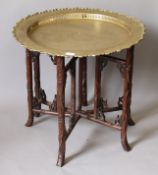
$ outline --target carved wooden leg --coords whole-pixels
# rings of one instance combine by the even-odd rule
[[[131,104],[132,90],[132,85],[133,73],[133,69],[134,55],[134,46],[132,47],[131,48],[127,50],[127,64],[130,65],[129,70],[129,78],[130,84],[129,91],[128,106],[128,125],[132,126],[136,124],[135,123],[131,117],[131,108],[130,110]]]
[[[131,60],[133,52],[134,47],[132,47],[128,49],[127,52],[126,65],[124,67],[124,92],[122,102],[123,103],[122,106],[123,109],[121,121],[122,125],[121,134],[121,139],[123,148],[127,151],[131,150],[130,149],[130,147],[127,140],[127,127],[129,120],[129,113],[131,98],[131,73],[132,67]]]
[[[28,127],[29,127],[33,125],[33,113],[32,109],[33,103],[33,96],[32,81],[32,65],[31,54],[29,50],[26,50],[26,67],[27,83],[27,91],[28,107],[28,119],[26,124],[24,125]]]
[[[57,63],[57,111],[59,115],[58,118],[59,136],[59,151],[58,155],[57,166],[62,166],[64,165],[65,157],[65,145],[66,137],[65,120],[65,115],[64,117],[65,111],[65,62],[64,57],[56,57]]]
[[[94,114],[95,118],[97,118],[99,105],[100,98],[101,92],[101,69],[100,67],[101,61],[99,56],[96,57],[95,70],[95,77],[94,92]]]
[[[79,110],[80,108],[81,110],[82,106],[87,106],[87,58],[85,57],[81,58],[79,60]]]
[[[34,55],[34,75],[35,89],[35,97],[38,101],[40,97],[40,91],[41,87],[40,82],[40,60],[39,56],[40,58],[40,53],[37,53],[37,51]],[[41,109],[41,104],[38,104],[36,107],[37,109]],[[40,116],[40,113],[35,113],[35,116],[38,117]]]

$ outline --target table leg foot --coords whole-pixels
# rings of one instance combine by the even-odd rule
[[[130,106],[129,105],[128,116],[128,121],[127,121],[129,126],[134,126],[135,124],[135,123],[131,116]]]
[[[126,109],[124,109],[122,113],[121,122],[122,120],[121,135],[121,142],[123,147],[125,151],[130,151],[131,149],[128,143],[127,137],[127,133],[128,121],[128,117]],[[126,102],[126,98],[124,98],[124,102],[123,105],[124,105],[128,104]]]
[[[130,151],[131,149],[128,143],[127,136],[126,135],[126,131],[122,130],[121,133],[121,142],[123,147],[125,151]]]
[[[30,120],[29,118],[25,125],[27,127],[31,127],[33,124],[33,116]]]
[[[128,143],[127,136],[127,126],[128,128],[127,119],[127,114],[126,110],[123,110],[122,117],[122,121],[121,136],[121,142],[123,147],[125,151],[130,151],[131,149]]]
[[[128,125],[130,126],[134,126],[135,124],[135,123],[132,118],[129,118],[128,121]]]
[[[60,154],[58,155],[58,159],[56,165],[60,167],[62,167],[64,165],[65,161],[65,152],[64,154]]]

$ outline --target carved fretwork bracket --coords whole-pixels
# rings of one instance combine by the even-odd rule
[[[108,107],[107,100],[106,101],[102,98],[101,97],[99,101],[98,114],[98,118],[104,121],[106,121],[106,117],[104,113],[105,109]]]
[[[43,103],[45,103],[47,99],[45,91],[42,89],[40,89],[40,94],[39,101]]]
[[[57,64],[57,60],[56,57],[55,57],[51,55],[48,56],[52,59],[51,60],[55,66]]]
[[[51,105],[50,106],[49,105],[50,111],[52,111],[56,112],[57,110],[57,95],[55,93],[54,99]]]
[[[118,63],[118,67],[122,76],[123,78],[125,74],[125,72],[129,71],[129,66],[128,65],[124,63],[120,63],[119,65]]]
[[[37,98],[35,96],[33,99],[33,108],[37,108],[35,109],[39,108],[40,103],[39,102]]]
[[[104,71],[102,70],[107,66],[108,62],[108,59],[104,57],[100,57],[100,61],[99,66],[100,71]]]
[[[42,103],[46,103],[46,98],[47,98],[44,90],[42,89],[40,89],[40,91],[39,98],[35,97],[33,99],[33,106],[34,108],[38,108],[41,104]]]
[[[118,107],[122,107],[123,99],[123,97],[119,97],[118,102]]]
[[[34,108],[38,109],[39,107],[42,103],[48,106],[49,106],[50,111],[56,112],[57,110],[57,95],[55,94],[53,101],[54,102],[51,102],[47,101],[47,98],[44,90],[42,89],[40,89],[40,94],[39,98],[34,97],[33,100],[33,108]]]
[[[117,115],[116,120],[115,118],[114,124],[118,126],[121,126],[121,120],[120,115]]]
[[[40,54],[39,52],[31,51],[30,50],[30,55],[32,63],[33,62],[35,62],[36,58],[38,58]]]

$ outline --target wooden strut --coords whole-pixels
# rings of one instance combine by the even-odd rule
[[[71,117],[69,121],[69,127],[72,128],[73,123],[75,119],[76,104],[76,62],[75,62],[76,60],[72,62],[70,69],[71,83]]]
[[[100,67],[101,59],[99,56],[96,56],[95,71],[95,80],[94,84],[95,82],[94,87],[94,114],[96,120],[98,116],[99,101],[101,96],[101,71]]]
[[[109,55],[104,55],[101,57],[105,58],[109,59],[107,60],[112,62],[124,64],[126,61],[127,60],[123,59],[113,56]]]
[[[81,58],[79,60],[79,105],[78,109],[80,109],[83,107],[81,106],[86,106],[88,105],[87,98],[87,58],[85,57]]]
[[[78,121],[79,121],[80,118],[81,117],[75,114],[76,110],[76,62],[77,58],[75,57],[73,58],[72,58],[70,62],[65,66],[65,74],[68,71],[70,71],[71,81],[71,107],[69,115],[69,127],[67,131],[66,132],[65,140],[67,140],[67,139],[71,133]],[[66,108],[65,109],[66,111]]]
[[[90,113],[88,112],[90,111],[85,111],[81,110],[83,111],[77,111],[75,112],[75,116],[76,116],[74,121],[72,127],[69,127],[68,131],[66,133],[66,140],[70,134],[70,131],[72,131],[74,127],[80,118],[83,118],[97,123],[101,124],[105,126],[107,126],[114,129],[121,130],[121,127],[117,125],[114,125],[113,123],[101,121],[102,120],[96,119],[93,117],[95,116]],[[58,117],[59,113],[58,115],[58,112],[52,112],[48,110],[42,110],[44,109],[39,110],[37,109],[33,109],[33,112],[40,113],[45,115],[49,115],[54,117],[54,116]],[[68,111],[66,111],[64,116],[67,117],[71,118],[71,109]]]
[[[34,65],[34,79],[35,85],[34,87],[35,97],[38,101],[40,98],[40,92],[41,88],[40,81],[40,60],[39,56],[40,58],[40,53],[36,52],[31,52],[35,54],[31,56],[35,57],[34,58],[34,63],[33,61]],[[38,103],[36,107],[37,109],[41,109],[41,103]],[[36,117],[38,117],[41,115],[38,113],[34,113]]]
[[[115,129],[120,131],[121,129],[121,127],[117,125],[115,125],[112,123],[100,120],[100,119],[95,118],[95,116],[87,113],[87,112],[82,111],[78,111],[75,113],[83,118],[97,123],[108,127],[111,128]]]
[[[104,109],[103,110],[104,114],[105,113],[111,112],[118,111],[122,110],[122,106],[118,106],[114,107],[108,107]],[[94,114],[94,110],[88,110],[85,112],[92,114]]]
[[[75,63],[77,59],[77,57],[73,57],[67,64],[65,67],[65,71],[68,72],[66,71],[71,71],[71,70]]]

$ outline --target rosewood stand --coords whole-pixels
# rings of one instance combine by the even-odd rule
[[[27,128],[33,125],[34,117],[38,117],[42,114],[52,115],[58,117],[59,137],[59,150],[57,164],[59,166],[64,166],[65,157],[66,141],[80,118],[84,118],[89,120],[106,126],[120,131],[121,135],[121,141],[123,148],[127,151],[131,150],[127,140],[127,125],[135,125],[131,117],[130,104],[131,106],[131,97],[133,64],[134,50],[134,46],[130,47],[132,48],[127,49],[127,53],[125,59],[115,57],[111,55],[104,55],[96,56],[95,71],[94,94],[94,108],[90,110],[83,110],[82,106],[88,106],[87,97],[87,57],[80,58],[74,57],[65,65],[65,58],[60,56],[50,56],[51,59],[54,65],[56,65],[57,71],[57,93],[54,98],[52,102],[48,101],[45,92],[41,87],[40,80],[40,53],[31,51],[27,49],[26,52],[26,59],[27,81],[28,103],[28,119],[26,124]],[[101,95],[101,77],[102,71],[109,61],[119,65],[120,71],[122,75],[124,82],[123,95],[118,100],[117,105],[113,107],[109,107],[106,100],[105,101]],[[65,89],[68,71],[70,73],[71,79],[71,102],[70,107],[65,107]],[[79,59],[79,98],[76,98],[76,63]],[[116,117],[113,122],[108,121],[105,114],[114,111],[122,111],[121,115]],[[65,122],[65,117],[69,117],[69,127],[66,129]],[[48,109],[42,109],[42,105],[48,106]],[[78,107],[76,104],[76,100],[80,100],[78,102]]]

